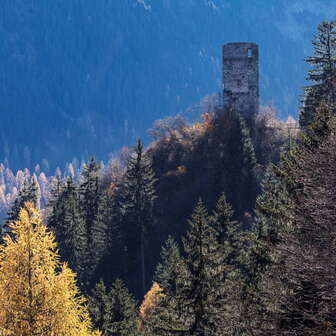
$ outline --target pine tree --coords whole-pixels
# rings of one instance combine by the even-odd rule
[[[53,201],[53,209],[48,221],[48,225],[55,233],[62,258],[62,260],[68,262],[71,268],[77,272],[79,285],[84,288],[87,283],[86,269],[88,265],[88,243],[86,230],[82,212],[77,188],[73,181],[72,177],[68,177],[66,184],[57,199]]]
[[[326,139],[330,134],[332,130],[331,124],[331,120],[335,112],[335,107],[328,106],[326,103],[322,102],[316,110],[313,119],[309,125],[302,134],[303,145],[311,150],[316,150],[322,141]]]
[[[14,222],[18,219],[20,210],[24,206],[25,202],[29,201],[33,203],[37,208],[40,202],[40,198],[39,187],[36,179],[32,177],[30,182],[25,180],[22,190],[20,190],[18,195],[14,202],[14,203],[8,214],[3,227],[3,233],[10,233],[10,224]]]
[[[122,280],[118,279],[113,283],[110,291],[108,295],[108,303],[109,309],[107,313],[106,324],[105,328],[107,335],[120,336],[134,336],[138,335],[137,324],[136,326],[137,312],[137,304],[134,298],[125,286]]]
[[[224,302],[222,292],[222,274],[220,265],[224,262],[218,253],[218,249],[216,233],[210,224],[210,219],[201,201],[199,201],[189,222],[189,230],[186,236],[183,240],[184,251],[186,255],[185,262],[187,271],[184,275],[184,285],[183,292],[185,319],[188,330],[187,335],[212,335],[216,332],[217,320],[223,311]]]
[[[10,225],[14,239],[7,234],[4,238],[4,243],[0,248],[0,329],[2,335],[19,335],[26,336],[43,335],[47,336],[57,335],[61,336],[96,335],[101,334],[92,332],[91,323],[88,312],[84,306],[85,300],[80,295],[75,283],[75,275],[66,264],[61,264],[58,256],[54,237],[41,222],[39,211],[28,201],[20,211],[18,219]]]
[[[290,335],[334,335],[336,326],[335,317],[334,294],[335,290],[334,277],[335,253],[334,243],[335,229],[335,204],[334,200],[335,178],[335,147],[336,143],[335,132],[335,121],[333,117],[329,126],[332,132],[315,148],[310,148],[301,143],[296,154],[297,158],[294,166],[286,165],[288,178],[291,177],[291,181],[299,181],[300,186],[292,191],[294,195],[290,195],[294,202],[293,222],[289,229],[280,233],[281,239],[272,255],[273,262],[267,273],[263,283],[263,291],[267,296],[268,302],[272,302],[271,309],[272,315],[267,324],[276,327],[277,334],[274,330],[267,335],[285,334]]]
[[[233,219],[234,212],[227,200],[224,192],[218,200],[210,220],[211,225],[214,229],[216,237],[215,250],[215,263],[213,263],[213,279],[217,282],[214,282],[215,290],[217,297],[217,302],[222,302],[217,308],[217,316],[214,330],[221,335],[241,334],[240,321],[241,299],[240,295],[243,279],[243,269],[246,251],[247,240],[240,223]]]
[[[261,282],[264,274],[270,265],[274,262],[271,256],[276,246],[280,241],[279,233],[287,228],[293,219],[293,205],[289,194],[282,181],[276,176],[274,165],[270,164],[267,168],[261,185],[262,189],[262,193],[257,197],[256,204],[255,218],[250,237],[250,246],[248,252],[245,256],[245,264],[243,268],[244,281],[244,285],[242,289],[242,296],[244,308],[242,312],[242,319],[245,330],[260,330],[263,326],[263,320],[267,311],[266,303],[261,294]]]
[[[161,288],[162,288],[165,295],[173,296],[176,294],[177,284],[176,282],[179,276],[179,271],[180,265],[182,261],[180,254],[178,245],[172,236],[169,236],[167,240],[162,247],[161,254],[160,252],[161,262],[157,265],[154,276],[154,281],[158,283]]]
[[[106,328],[107,328],[110,321],[108,319],[108,315],[111,307],[110,307],[108,295],[105,285],[102,278],[96,285],[88,299],[89,303],[89,310],[92,317],[92,321],[96,329],[101,330],[103,336],[108,335]]]
[[[160,300],[156,300],[155,311],[151,314],[147,314],[146,318],[142,321],[145,331],[152,335],[175,335],[178,333],[183,333],[187,331],[187,328],[185,327],[182,313],[183,299],[182,293],[183,283],[183,274],[185,274],[185,267],[183,259],[180,255],[178,246],[175,240],[170,235],[162,247],[161,254],[161,259],[156,268],[154,276],[154,282],[160,290]]]
[[[307,79],[314,82],[315,84],[306,87],[304,95],[303,104],[300,114],[300,123],[301,127],[305,128],[313,121],[316,110],[323,100],[329,105],[332,105],[336,103],[335,87],[336,83],[336,75],[335,71],[336,65],[336,21],[332,21],[328,22],[324,21],[318,25],[316,34],[313,41],[314,51],[314,56],[306,58],[306,62],[313,67],[309,70]]]
[[[107,196],[105,192],[101,190],[97,204],[96,213],[92,227],[91,232],[91,243],[90,252],[91,256],[90,261],[91,263],[92,273],[97,272],[97,268],[101,263],[110,245],[109,236],[108,238],[109,227],[114,223],[108,223],[110,217],[108,209]]]
[[[92,234],[91,233],[93,226],[94,221],[95,223],[96,218],[98,205],[100,200],[100,193],[99,176],[100,166],[96,161],[94,157],[92,157],[89,162],[85,164],[81,172],[80,194],[81,200],[81,204],[82,208],[89,239],[89,245],[91,245]]]
[[[151,160],[144,152],[143,143],[139,139],[132,154],[128,157],[127,166],[122,193],[122,197],[121,206],[123,214],[123,229],[126,234],[126,239],[125,243],[128,251],[128,260],[133,259],[136,264],[140,264],[141,288],[142,295],[146,292],[147,285],[146,276],[146,243],[148,234],[153,222],[152,208],[155,197],[155,184],[156,180],[151,165]],[[133,265],[131,272],[134,277],[134,272],[138,272],[137,266]]]
[[[86,164],[85,164],[81,173],[81,182],[79,187],[80,199],[80,203],[85,225],[85,229],[88,245],[88,261],[86,271],[88,282],[92,282],[95,273],[106,252],[108,245],[108,220],[106,214],[106,199],[100,181],[100,166],[96,161],[94,157]]]
[[[241,226],[238,221],[234,220],[233,219],[234,212],[227,200],[224,192],[218,200],[216,206],[215,210],[211,218],[213,228],[214,228],[217,236],[217,240],[221,250],[225,255],[225,259],[224,261],[225,265],[229,265],[233,266],[241,264],[240,255],[240,251],[242,247],[243,242],[243,238],[240,234],[242,230]]]

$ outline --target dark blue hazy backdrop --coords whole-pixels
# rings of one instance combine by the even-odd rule
[[[224,43],[235,41],[250,41],[258,43],[260,48],[260,87],[262,103],[273,103],[282,118],[297,116],[300,95],[307,69],[303,59],[312,53],[311,41],[317,25],[322,20],[334,19],[336,0],[43,0],[38,1],[16,0],[2,0],[0,6],[0,162],[6,162],[13,169],[26,167],[30,168],[46,159],[52,170],[75,157],[86,160],[90,154],[106,160],[109,154],[124,145],[131,145],[137,136],[146,137],[146,131],[156,119],[182,112],[193,118],[198,105],[205,97],[221,91],[221,48]]]

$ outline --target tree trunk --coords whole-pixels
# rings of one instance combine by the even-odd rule
[[[141,266],[142,286],[143,294],[147,293],[146,292],[146,288],[145,273],[145,260],[144,235],[144,228],[142,223],[141,230],[141,235],[140,250]]]

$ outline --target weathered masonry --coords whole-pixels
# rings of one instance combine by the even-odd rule
[[[254,43],[228,43],[223,46],[223,78],[224,90],[223,94],[224,104],[225,107],[231,107],[240,113],[245,117],[251,117],[258,112],[259,106],[259,63],[258,46]]]

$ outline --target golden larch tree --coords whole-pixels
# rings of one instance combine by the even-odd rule
[[[0,336],[97,336],[101,333],[93,331],[85,300],[80,294],[76,284],[76,276],[66,264],[61,264],[55,240],[54,234],[48,230],[41,220],[39,211],[28,201],[19,213],[19,219],[10,225],[12,234],[4,236],[4,244],[0,246]]]
[[[164,296],[162,288],[161,288],[157,282],[153,282],[151,289],[147,292],[141,305],[140,308],[138,324],[138,329],[143,330],[144,330],[146,322],[150,320],[152,316],[155,312],[155,310],[160,301]]]

